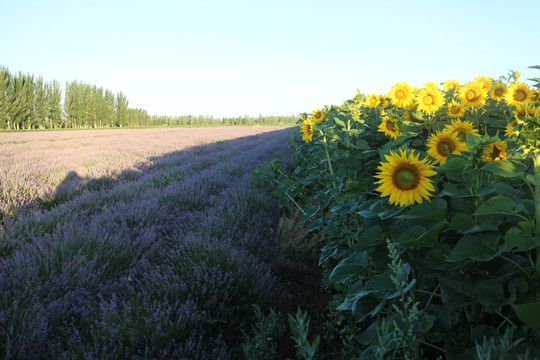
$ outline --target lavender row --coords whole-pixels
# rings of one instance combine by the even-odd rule
[[[289,130],[285,130],[224,143],[216,143],[170,154],[152,160],[153,166],[135,171],[131,180],[96,189],[87,188],[81,194],[49,210],[22,217],[8,224],[0,240],[0,343],[5,344],[5,350],[0,350],[0,357],[10,358],[147,359],[155,358],[226,359],[238,357],[240,330],[250,319],[252,303],[269,308],[278,298],[279,288],[265,260],[271,258],[274,248],[270,230],[276,223],[276,204],[271,196],[251,184],[251,172],[258,163],[283,152]]]
[[[281,128],[276,127],[260,128],[239,127],[223,128],[144,129],[89,130],[12,133],[0,133],[0,225],[2,218],[14,217],[21,213],[35,211],[41,204],[49,207],[78,195],[88,181],[90,187],[111,186],[91,181],[105,177],[109,182],[118,179],[131,179],[130,173],[152,165],[152,159],[158,159],[166,154],[198,145],[274,131]],[[62,183],[73,187],[74,192],[65,192],[54,198],[50,197]]]

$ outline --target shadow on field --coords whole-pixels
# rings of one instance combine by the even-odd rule
[[[97,178],[85,177],[79,176],[76,171],[69,171],[65,177],[53,192],[49,193],[38,199],[39,206],[46,210],[50,210],[59,205],[72,200],[77,197],[86,192],[99,191],[105,191],[111,189],[117,185],[130,183],[138,180],[150,171],[165,169],[169,166],[175,166],[179,165],[177,159],[182,159],[182,162],[188,163],[200,156],[216,150],[216,147],[222,150],[228,147],[232,147],[255,140],[262,143],[282,134],[288,134],[292,132],[292,128],[285,129],[253,135],[227,140],[219,140],[208,142],[202,142],[197,145],[188,148],[157,156],[149,157],[148,160],[151,165],[135,164],[133,169],[126,169],[114,174],[113,176],[105,176]],[[204,170],[209,165],[203,161],[200,163],[190,164],[195,172]],[[17,209],[13,209],[14,213],[18,213]]]

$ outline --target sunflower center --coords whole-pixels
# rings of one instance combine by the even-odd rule
[[[406,94],[404,90],[400,89],[397,89],[395,93],[395,97],[399,99],[404,99],[406,96]]]
[[[500,149],[495,145],[494,144],[492,152],[490,155],[492,160],[502,160],[506,159],[506,155],[504,151],[501,149]]]
[[[423,103],[426,105],[430,105],[434,103],[434,100],[432,96],[430,95],[428,95],[423,98]]]
[[[312,134],[313,130],[311,125],[309,124],[307,124],[306,129],[308,134]]]
[[[466,99],[471,102],[472,101],[474,101],[478,96],[477,92],[475,90],[471,89],[470,89],[466,91],[465,96]]]
[[[460,109],[458,106],[451,106],[450,111],[453,114],[458,114]]]
[[[520,89],[519,89],[515,91],[514,95],[514,99],[517,101],[524,101],[527,97],[527,96],[526,92]]]
[[[498,97],[502,97],[504,93],[504,90],[501,88],[496,88],[494,91],[495,96]]]
[[[410,190],[416,188],[420,182],[420,174],[417,168],[411,165],[407,164],[401,164],[396,168],[392,174],[392,181],[395,187],[401,190]]]
[[[457,128],[459,129],[454,129],[455,133],[456,131],[457,133],[458,138],[464,142],[466,141],[466,135],[467,131],[466,130],[462,128]]]
[[[444,139],[437,144],[437,152],[442,156],[446,157],[449,153],[453,153],[456,147],[454,143],[451,141]]]
[[[391,120],[389,120],[386,122],[386,126],[387,130],[394,131],[396,130],[396,125],[395,121]]]

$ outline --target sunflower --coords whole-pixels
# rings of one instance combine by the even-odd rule
[[[304,120],[300,130],[301,130],[302,134],[303,134],[302,139],[303,140],[307,142],[313,141],[312,140],[315,128],[315,125],[311,119],[307,119],[305,120]]]
[[[379,97],[381,109],[382,107],[383,109],[387,107],[389,103],[387,99],[384,95],[380,95]]]
[[[485,146],[482,155],[482,160],[487,163],[493,161],[504,160],[507,158],[507,154],[506,150],[507,146],[506,142],[502,141],[495,141]]]
[[[307,115],[306,113],[302,113],[300,116],[300,120],[303,121],[307,120]]]
[[[320,109],[315,109],[317,110],[313,110],[312,115],[312,119],[317,123],[323,122],[322,121],[324,117],[324,114],[322,110]]]
[[[457,133],[452,131],[448,129],[444,129],[441,131],[437,130],[435,134],[431,134],[431,135],[428,139],[427,145],[428,147],[427,153],[431,156],[436,159],[436,163],[444,164],[447,160],[448,154],[459,154],[463,151],[467,151],[467,145],[460,140]]]
[[[382,162],[378,168],[380,171],[374,177],[379,180],[374,183],[381,185],[375,190],[381,192],[381,197],[389,196],[389,203],[401,206],[401,207],[417,203],[422,203],[424,199],[429,200],[435,190],[430,177],[436,175],[432,164],[425,158],[419,161],[419,155],[411,151],[408,155],[406,151],[400,149],[400,154],[390,151],[390,155],[385,155],[387,162]]]
[[[442,93],[439,89],[435,87],[429,86],[422,90],[420,90],[416,96],[416,101],[418,105],[418,110],[426,114],[430,114],[438,110],[444,103],[444,98]]]
[[[409,111],[405,111],[403,114],[403,118],[407,121],[413,121],[411,114],[411,112]]]
[[[506,103],[511,106],[522,105],[527,103],[531,101],[533,96],[533,93],[529,87],[524,83],[515,83],[511,85],[509,92],[505,96]]]
[[[513,74],[513,76],[515,80],[519,79],[521,75],[519,71],[514,71]]]
[[[497,83],[492,86],[490,93],[491,98],[498,101],[504,99],[505,96],[508,91],[508,87],[504,84],[500,83]]]
[[[482,107],[485,103],[487,95],[487,90],[484,89],[480,83],[476,82],[469,82],[462,87],[459,92],[459,98],[461,102],[465,107],[474,108]]]
[[[528,105],[518,105],[513,112],[513,114],[516,119],[523,120],[529,117],[532,118],[536,117],[539,113],[539,108]]]
[[[371,94],[367,96],[365,102],[367,107],[373,108],[378,106],[379,104],[380,106],[380,97],[376,94]]]
[[[413,111],[417,109],[417,105],[418,105],[416,102],[416,97],[411,103],[406,106],[403,107],[404,110],[409,111]]]
[[[468,121],[462,121],[458,119],[456,120],[452,120],[451,124],[446,125],[445,128],[456,133],[457,133],[459,140],[460,140],[465,143],[466,141],[466,134],[469,133],[475,136],[480,136],[477,129],[475,129],[472,123]]]
[[[426,83],[425,83],[423,87],[426,89],[431,88],[435,89],[439,89],[438,86],[435,82],[428,82]]]
[[[518,134],[518,132],[513,128],[518,125],[518,120],[514,120],[507,124],[507,125],[505,129],[505,135],[506,137],[517,136]]]
[[[443,86],[444,92],[448,92],[452,89],[454,89],[454,93],[455,92],[459,91],[460,87],[460,85],[458,81],[456,80],[447,80],[443,82]]]
[[[540,89],[538,89],[533,92],[532,101],[535,101],[536,102],[540,100]]]
[[[392,105],[400,107],[405,107],[413,102],[414,98],[413,88],[406,82],[399,82],[393,86],[387,96],[390,98]]]
[[[452,100],[449,104],[448,102],[447,109],[448,109],[447,114],[449,117],[458,119],[462,117],[465,113],[465,109],[461,104],[454,100]]]
[[[481,85],[484,90],[488,91],[490,88],[492,84],[492,79],[488,77],[479,75],[473,81]]]
[[[380,125],[379,124],[377,132],[381,132],[388,136],[389,136],[394,139],[398,137],[400,129],[399,127],[398,120],[387,116],[382,116],[382,121]]]

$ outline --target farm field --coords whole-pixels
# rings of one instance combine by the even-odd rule
[[[235,359],[241,355],[242,329],[250,330],[255,304],[265,313],[279,301],[280,285],[273,274],[269,262],[276,255],[277,202],[268,192],[256,186],[252,179],[252,170],[269,159],[287,159],[287,140],[293,129],[265,127],[71,131],[67,132],[12,133],[0,135],[0,163],[3,221],[0,240],[0,359],[146,359],[157,358],[206,359]]]
[[[109,130],[81,130],[65,131],[0,133],[0,217],[14,214],[16,210],[34,210],[40,205],[52,205],[80,193],[84,188],[109,186],[116,182],[129,180],[130,176],[138,176],[137,173],[150,167],[162,155],[194,146],[275,131],[284,127],[224,127],[218,128],[119,129]]]

